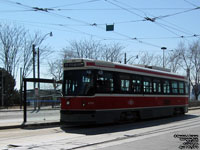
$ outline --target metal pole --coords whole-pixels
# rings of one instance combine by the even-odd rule
[[[32,47],[33,53],[33,77],[35,80],[35,46],[33,43]],[[36,105],[35,98],[35,94],[36,82],[33,82],[33,86],[34,100],[34,110],[36,110]]]
[[[26,90],[27,86],[27,83],[25,79],[23,79],[24,85],[24,123],[27,122],[27,109],[26,96],[26,92],[27,88]]]
[[[38,50],[37,52],[38,56],[37,59],[37,63],[38,67],[37,65],[38,73],[38,79],[40,79],[40,51],[38,46]],[[38,90],[40,87],[40,83],[38,81]]]
[[[4,106],[4,86],[3,73],[3,68],[2,70],[2,106]]]
[[[168,48],[164,47],[161,47],[161,48],[163,51],[163,68],[165,68],[165,60],[164,51]]]
[[[38,79],[40,79],[40,50],[38,46],[37,53],[38,54],[37,57],[38,55],[37,59],[37,63],[38,75]],[[39,101],[40,93],[40,82],[38,82],[38,99]],[[40,110],[40,103],[38,103],[38,107]]]
[[[124,55],[124,64],[128,63],[127,62],[126,58],[127,59],[126,57],[126,52]]]
[[[22,68],[20,68],[20,109],[22,109],[22,92],[23,82],[22,79],[23,81],[22,74]]]
[[[191,69],[187,68],[187,72],[188,82],[188,89],[189,101],[190,99],[190,70]]]
[[[164,48],[163,50],[163,68],[165,68],[164,60],[165,62],[164,58],[165,60],[164,53]]]
[[[33,78],[35,78],[35,45],[33,43],[32,47],[33,53]],[[35,87],[35,81],[33,85],[34,85],[34,89]]]

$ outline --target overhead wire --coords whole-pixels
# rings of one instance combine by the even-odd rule
[[[58,9],[53,9],[56,11],[118,11],[122,9],[119,8],[62,8],[64,9],[60,8]],[[187,10],[192,8],[128,8],[126,9],[133,10],[138,10],[136,9],[141,10]]]
[[[75,25],[63,24],[56,23],[58,24],[52,23],[46,23],[29,21],[13,20],[12,21],[21,23],[25,24],[24,23],[29,25],[47,29],[47,26],[52,26],[61,27],[65,28],[65,29],[55,28],[51,27],[48,29],[53,29],[59,31],[69,32],[82,34],[90,36],[96,37],[99,35],[92,34],[76,29],[70,26],[74,26]],[[143,40],[152,40],[169,39],[178,39],[189,38],[200,37],[200,34],[193,34],[195,35],[183,36],[178,36],[162,37],[140,37],[134,39]],[[106,40],[110,40],[127,41],[131,41],[135,38],[132,38],[128,36],[127,37],[123,39],[110,37],[103,37],[99,36],[99,39],[106,41]],[[42,25],[46,25],[44,26],[40,26]],[[67,29],[71,29],[69,30],[65,30]],[[38,25],[39,23],[40,25]],[[123,36],[125,36],[124,34]]]
[[[109,3],[122,9],[126,11],[139,17],[142,17],[143,19],[143,16],[132,11],[119,5],[112,2],[108,0],[103,0]]]
[[[148,17],[146,13],[142,11],[142,13],[144,13],[146,17],[142,16],[143,15],[138,15],[138,14],[136,15],[146,20],[147,21],[149,21],[155,23],[156,21],[156,17],[150,18],[152,17]],[[120,8],[130,13],[135,15],[135,13],[128,11],[127,10],[125,7],[121,6],[109,1],[110,0],[105,0],[105,1],[110,3],[111,4]],[[123,4],[125,3],[120,2],[117,0],[112,0],[122,5],[128,6],[126,5],[128,4]],[[168,29],[167,29],[161,25],[157,24],[158,25],[162,28],[164,28],[166,30],[172,32],[170,33],[175,33],[173,32]],[[129,5],[128,7],[130,7]]]
[[[169,17],[177,15],[184,13],[190,12],[196,10],[200,9],[200,7],[197,7],[183,11],[174,13],[161,16],[155,17],[155,19],[160,19]]]
[[[20,12],[24,12],[33,11],[31,10],[0,10],[0,13],[14,13],[17,12],[15,13]]]
[[[64,7],[68,6],[66,7],[71,6],[84,4],[91,3],[99,1],[102,1],[100,0],[89,0],[81,2],[80,2],[68,4],[64,5],[60,5],[52,7],[49,7],[53,9],[63,7]],[[61,9],[56,9],[59,10]]]
[[[185,2],[193,6],[194,7],[199,7],[197,5],[193,4],[194,3],[187,1],[189,0],[184,0]]]
[[[160,23],[156,22],[157,24],[167,28],[170,29],[172,29],[178,31],[187,35],[191,35],[191,31],[190,33],[184,30],[182,30],[179,28],[167,25],[159,22]],[[177,35],[179,34],[175,33],[173,34]],[[193,32],[192,34],[194,34]],[[173,31],[172,30],[172,32],[173,32]]]
[[[100,29],[103,29],[105,32],[105,29],[96,25],[97,24],[91,24],[85,21],[69,17],[70,16],[66,16],[58,14],[51,12],[50,11],[54,9],[43,8],[35,7],[27,6],[25,5],[27,7],[32,8],[34,11],[45,12],[49,14],[50,14],[61,17],[67,19],[72,20],[76,22],[82,23],[88,25],[96,27]],[[137,41],[137,42],[152,46],[157,47],[162,47],[160,46],[146,42],[139,40],[140,39],[130,37],[127,35],[120,33],[114,31],[114,33],[127,38]],[[19,5],[25,6],[22,4],[20,3]],[[84,31],[83,33],[85,34]]]
[[[18,2],[16,2],[9,0],[0,0],[6,2],[7,3],[21,7],[26,8],[32,9],[33,8],[29,6]]]
[[[18,6],[28,8],[33,10],[31,11],[46,12],[52,15],[57,16],[74,21],[88,26],[94,26],[104,30],[106,29],[99,27],[99,25],[103,25],[104,24],[100,24],[92,23],[92,24],[85,21],[69,17],[70,16],[65,16],[51,12],[55,10],[51,8],[45,8],[33,7],[16,2],[15,2],[8,0],[8,2],[13,4],[18,5]],[[150,45],[156,47],[160,47],[160,46],[146,42],[140,40],[141,38],[140,39],[135,37],[135,38],[129,36],[118,32],[114,31],[114,33],[124,37],[130,40],[134,40],[140,43],[147,44],[145,45]],[[125,10],[139,17],[145,18],[143,16],[139,14],[129,10],[125,8],[120,6],[120,5],[114,3],[107,0],[104,0],[120,8],[121,9]],[[167,28],[167,26],[162,24],[157,23],[158,25],[163,27],[164,28],[169,31],[174,33],[178,37],[182,38],[186,36],[179,36],[174,32],[168,29]],[[98,36],[91,34],[89,34],[80,30],[77,30],[73,28],[71,28],[72,30],[91,36],[99,37]],[[88,2],[93,2],[98,1],[100,0],[91,0],[89,1],[85,1],[85,3]],[[141,20],[137,20],[134,22],[141,21],[148,21],[147,18],[145,19]],[[139,11],[146,15],[146,12],[138,10]],[[163,17],[159,16],[158,18],[160,19],[165,17]],[[103,38],[103,40],[106,40],[106,38]],[[119,1],[115,0],[113,1],[117,1],[117,2]],[[126,22],[122,22],[120,23],[124,23]]]
[[[143,18],[147,21],[149,21],[155,23],[162,28],[170,32],[170,33],[174,33],[172,34],[176,35],[178,34],[173,31],[172,30],[178,31],[183,33],[184,32],[179,29],[175,28],[173,28],[173,27],[158,23],[157,20],[158,19],[162,19],[163,21],[163,17],[164,18],[176,15],[183,13],[184,13],[195,10],[200,8],[200,7],[196,7],[189,10],[187,10],[180,12],[171,14],[163,16],[155,17],[146,17],[140,16]],[[126,6],[130,8],[130,5],[128,5],[118,1],[119,0],[112,0],[122,5]],[[124,10],[127,10],[125,7],[118,5],[114,5]],[[142,12],[146,15],[146,14],[143,10]],[[107,2],[108,2],[108,0],[104,0]],[[113,2],[109,4],[114,4]],[[132,14],[134,13],[132,12],[131,12]],[[128,12],[130,12],[129,10]],[[139,16],[138,14],[137,16]],[[167,22],[166,20],[165,22]],[[171,25],[173,25],[172,23]]]

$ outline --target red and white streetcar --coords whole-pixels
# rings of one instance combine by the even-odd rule
[[[73,59],[69,60],[65,60],[64,63],[63,92],[63,97],[61,100],[61,123],[74,124],[109,123],[129,120],[133,120],[139,118],[143,119],[160,117],[165,116],[170,116],[177,113],[183,114],[188,111],[188,94],[187,77],[160,70],[130,65],[96,60],[82,59]]]

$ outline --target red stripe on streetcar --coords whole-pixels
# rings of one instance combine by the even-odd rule
[[[93,62],[86,62],[86,65],[89,66],[95,66],[95,63]]]

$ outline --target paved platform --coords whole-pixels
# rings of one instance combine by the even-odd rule
[[[49,109],[31,110],[31,109],[27,111],[27,122],[24,123],[23,117],[23,113],[24,113],[22,109],[1,109],[0,112],[0,130],[2,129],[21,128],[31,126],[53,126],[59,125],[60,117],[60,110],[58,109]]]

